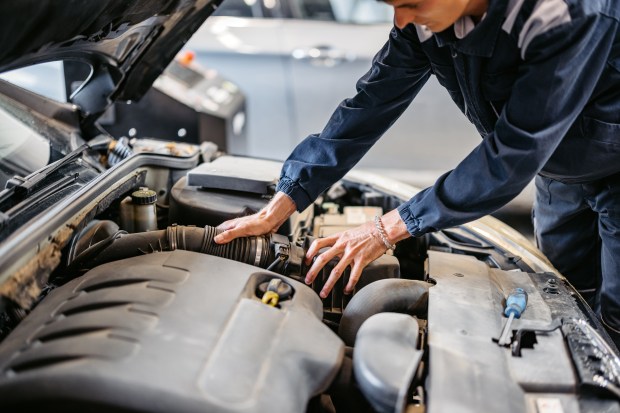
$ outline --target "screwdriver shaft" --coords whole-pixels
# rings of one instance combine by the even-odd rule
[[[510,313],[510,314],[502,330],[502,332],[498,341],[498,345],[503,346],[510,344],[510,338],[512,331],[511,326],[512,322],[514,319],[514,313]]]

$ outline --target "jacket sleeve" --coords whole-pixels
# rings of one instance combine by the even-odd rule
[[[347,99],[339,104],[321,133],[308,136],[293,151],[284,164],[277,190],[283,192],[293,199],[299,211],[303,210],[309,205],[326,189],[345,175],[363,156],[389,127],[396,121],[422,87],[430,75],[430,64],[420,45],[417,35],[412,25],[402,30],[395,28],[391,31],[389,39],[373,60],[371,68],[357,83],[357,93],[353,98]]]
[[[544,166],[588,102],[607,61],[615,36],[615,23],[610,19],[599,15],[582,17],[562,24],[534,37],[524,52],[517,79],[493,132],[486,137],[455,169],[441,176],[433,186],[419,193],[410,200],[397,208],[410,233],[414,236],[475,220],[498,209],[519,194],[522,190]]]

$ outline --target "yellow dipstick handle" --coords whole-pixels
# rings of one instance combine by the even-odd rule
[[[263,296],[262,298],[262,302],[273,307],[274,307],[278,304],[279,300],[279,294],[273,291],[266,291]]]

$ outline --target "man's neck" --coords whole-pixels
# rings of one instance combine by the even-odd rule
[[[481,20],[482,16],[487,12],[489,0],[470,0],[467,5],[465,10],[462,16],[470,16],[477,24]]]

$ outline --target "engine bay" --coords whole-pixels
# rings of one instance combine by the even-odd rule
[[[0,399],[8,411],[45,411],[254,412],[411,412],[480,411],[539,412],[550,403],[565,412],[616,411],[620,368],[594,314],[566,281],[551,269],[546,271],[465,225],[403,241],[366,268],[352,295],[344,294],[347,272],[324,301],[317,295],[337,261],[329,263],[311,286],[303,284],[306,268],[303,258],[312,240],[354,227],[398,206],[405,196],[402,191],[362,177],[344,178],[304,211],[293,215],[275,234],[239,239],[222,246],[212,242],[220,222],[258,212],[273,196],[280,163],[218,154],[198,166],[197,155],[179,156],[146,153],[115,161],[111,168],[77,189],[68,199],[38,218],[37,231],[51,233],[32,245],[14,235],[6,240],[15,255],[29,257],[28,265],[15,258],[7,271],[18,275],[0,289],[5,298],[0,319]],[[498,346],[497,339],[505,321],[502,313],[508,292],[521,287],[528,295],[527,308],[510,333],[510,346]]]

